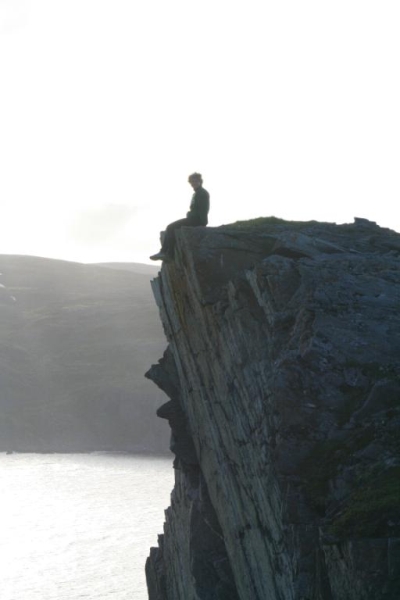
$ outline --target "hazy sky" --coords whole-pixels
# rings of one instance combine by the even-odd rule
[[[169,222],[186,215],[192,192],[186,177],[193,171],[200,171],[211,196],[210,226],[271,214],[286,219],[352,222],[354,216],[365,217],[400,231],[400,4],[398,0],[259,0],[0,0],[0,168],[1,228],[0,253],[21,253],[84,261],[122,260],[148,262],[148,255],[159,250],[158,233]]]

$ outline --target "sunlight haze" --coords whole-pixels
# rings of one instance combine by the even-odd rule
[[[150,262],[148,256],[159,249],[159,233],[167,223],[185,216],[193,193],[186,179],[192,171],[200,171],[211,197],[210,226],[216,226],[233,221],[271,215],[285,219],[351,222],[356,215],[400,231],[400,110],[400,9],[398,1],[313,1],[139,0],[0,0],[0,164],[1,230],[0,253],[28,254],[86,262],[117,261]]]

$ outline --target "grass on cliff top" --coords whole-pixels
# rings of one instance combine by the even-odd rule
[[[275,217],[274,215],[269,217],[260,217],[248,220],[242,221],[238,221],[225,225],[225,227],[244,228],[249,228],[269,226],[280,225],[288,225],[292,227],[303,227],[317,224],[317,221],[290,221]]]

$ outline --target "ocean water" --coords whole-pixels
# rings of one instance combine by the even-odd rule
[[[165,509],[169,504],[173,481],[172,459],[99,453],[95,454],[0,454],[0,600],[147,600],[144,566],[150,547],[157,544],[157,534],[162,533]]]

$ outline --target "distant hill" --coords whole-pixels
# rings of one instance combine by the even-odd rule
[[[121,270],[125,270],[140,274],[144,274],[152,277],[156,277],[161,267],[161,262],[158,267],[154,265],[150,265],[138,263],[114,262],[109,263],[95,263],[99,266],[115,269]]]
[[[149,451],[165,450],[169,436],[163,423],[154,418],[154,414],[164,397],[144,376],[145,371],[161,356],[166,344],[150,287],[150,279],[157,274],[157,267],[124,263],[92,265],[25,256],[1,255],[0,263],[0,451],[81,451],[104,450]]]

